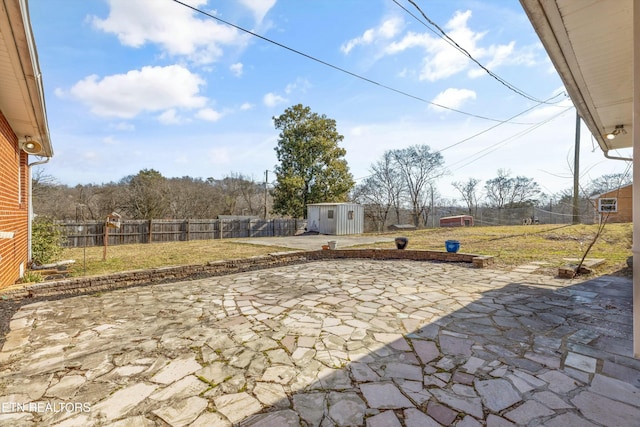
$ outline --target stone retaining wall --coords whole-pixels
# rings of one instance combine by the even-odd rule
[[[31,298],[45,298],[66,295],[77,295],[130,287],[164,283],[237,273],[281,266],[326,260],[345,259],[406,260],[472,263],[475,268],[485,268],[493,263],[493,257],[470,254],[412,250],[372,249],[347,249],[345,250],[328,250],[285,252],[240,259],[209,262],[205,264],[157,268],[125,272],[100,276],[80,277],[25,285],[19,288],[0,291],[0,298],[4,299],[19,300]]]

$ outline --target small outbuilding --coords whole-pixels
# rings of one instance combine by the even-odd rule
[[[307,205],[307,231],[330,235],[338,235],[359,234],[363,233],[364,225],[364,210],[363,206],[353,203],[318,203]]]
[[[458,227],[473,226],[474,224],[472,215],[456,215],[458,216],[441,217],[439,223],[441,227]]]
[[[595,195],[591,197],[596,208],[596,222],[602,222],[605,218],[608,223],[614,223],[632,222],[632,199],[633,185],[630,184],[602,194]]]

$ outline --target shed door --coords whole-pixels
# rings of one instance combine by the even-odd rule
[[[319,223],[320,225],[320,209],[318,208],[312,208],[308,210],[307,227],[308,232],[309,231],[318,232],[320,231]]]

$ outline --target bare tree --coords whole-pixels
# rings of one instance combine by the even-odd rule
[[[378,180],[379,176],[373,175],[363,180],[365,181],[354,189],[353,200],[365,206],[365,214],[375,226],[378,231],[383,231],[391,208],[391,203],[388,194]]]
[[[535,203],[535,198],[540,192],[538,184],[531,178],[520,176],[513,178],[510,175],[510,171],[503,169],[499,169],[497,177],[487,181],[485,187],[489,203],[498,208],[528,206]]]
[[[413,220],[416,227],[420,226],[420,219],[423,217],[425,208],[430,205],[430,192],[431,184],[437,179],[446,173],[446,171],[443,166],[444,162],[442,155],[438,152],[431,152],[429,145],[417,145],[406,148],[394,150],[392,152],[394,162],[404,179],[411,206]]]
[[[460,181],[452,182],[452,186],[457,189],[460,193],[464,202],[467,206],[469,215],[477,215],[478,199],[479,184],[481,180],[474,178],[470,178],[464,182]]]

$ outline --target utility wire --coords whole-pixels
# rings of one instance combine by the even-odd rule
[[[538,128],[559,117],[574,107],[569,107],[561,112],[523,131],[509,137],[481,150],[465,159],[460,160],[451,164],[450,166],[458,164],[487,150],[487,152],[468,162],[456,168],[455,170],[459,170],[495,151],[503,145],[509,142],[514,139],[518,138],[527,134]]]
[[[444,151],[451,148],[461,144],[467,141],[483,134],[499,126],[509,122],[515,118],[520,116],[538,107],[542,104],[546,103],[551,100],[561,95],[561,93],[549,98],[545,101],[541,101],[536,105],[525,110],[513,116],[501,123],[499,123],[455,143],[438,150],[440,152]]]
[[[542,101],[528,94],[502,78],[490,70],[476,59],[465,49],[454,40],[436,23],[430,19],[420,7],[416,4],[414,0],[406,0],[417,9],[425,20],[439,31],[440,35],[431,29],[403,6],[396,0],[393,0],[395,4],[400,7],[420,22],[427,28],[439,37],[441,38],[475,63],[489,75],[510,90],[527,99],[537,102],[543,103],[546,101]]]
[[[541,102],[536,105],[525,110],[515,115],[501,123],[497,124],[464,139],[441,149],[435,150],[435,153],[439,153],[468,141],[485,133],[503,124],[507,123],[511,120],[528,112],[542,105],[545,102]],[[535,123],[532,127],[524,131],[511,136],[510,137],[480,151],[471,156],[470,156],[452,164],[454,165],[459,163],[499,144],[507,142],[512,139],[515,139],[528,133],[535,129],[560,116],[573,107],[569,107],[556,115],[542,122]],[[376,174],[371,174],[366,176],[354,179],[358,181],[374,176]],[[546,101],[553,99],[562,94],[561,93],[549,98]],[[460,169],[468,165],[466,164],[456,169]],[[485,156],[482,156],[474,160],[473,161]]]
[[[174,2],[217,21],[272,44],[316,62],[356,78],[385,89],[416,100],[451,111],[468,116],[484,120],[503,123],[504,120],[492,118],[456,109],[432,102],[420,97],[410,94],[406,92],[378,82],[345,69],[332,64],[300,51],[258,34],[232,23],[178,0],[173,0]]]

